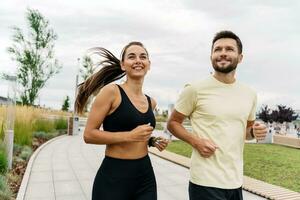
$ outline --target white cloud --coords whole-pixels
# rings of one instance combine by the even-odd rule
[[[176,100],[178,93],[186,82],[206,77],[212,69],[209,58],[211,41],[215,33],[223,29],[230,29],[237,33],[242,39],[244,46],[244,60],[238,67],[238,78],[258,91],[259,103],[280,104],[287,104],[296,108],[300,108],[299,76],[300,72],[297,60],[300,43],[299,37],[300,33],[298,8],[300,4],[297,0],[283,1],[237,1],[207,2],[192,0],[179,1],[181,0],[127,1],[116,0],[108,1],[64,1],[54,2],[49,0],[41,1],[22,1],[12,0],[1,3],[0,30],[0,72],[15,72],[16,64],[12,62],[5,49],[10,45],[12,32],[8,27],[15,25],[24,28],[25,24],[24,15],[27,7],[37,9],[47,18],[59,37],[56,43],[56,55],[63,65],[62,71],[54,77],[50,81],[40,94],[40,103],[60,109],[64,96],[68,94],[73,102],[74,94],[75,75],[78,69],[77,58],[81,57],[87,49],[96,46],[102,46],[110,50],[118,57],[123,46],[133,40],[142,41],[148,49],[152,63],[150,72],[145,81],[145,91],[154,97],[161,107],[167,107],[168,103]],[[6,96],[6,91],[1,80],[0,95]]]

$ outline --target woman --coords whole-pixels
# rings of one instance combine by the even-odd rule
[[[98,171],[94,181],[92,196],[92,200],[157,200],[157,195],[156,182],[152,166],[148,154],[148,145],[157,147],[161,151],[166,148],[168,141],[161,138],[155,139],[150,137],[155,125],[155,118],[152,110],[155,108],[156,104],[155,100],[142,93],[144,78],[150,68],[150,62],[148,52],[141,42],[132,42],[125,46],[121,54],[121,62],[110,52],[103,48],[94,48],[93,50],[106,59],[99,64],[103,66],[101,70],[92,76],[79,86],[79,92],[76,101],[76,110],[81,113],[89,96],[97,91],[99,91],[91,108],[84,133],[84,139],[86,143],[95,144],[106,144],[105,157]],[[126,75],[126,82],[122,85],[108,84]],[[103,125],[103,130],[98,129]]]

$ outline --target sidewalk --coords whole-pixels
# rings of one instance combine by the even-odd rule
[[[89,145],[84,143],[81,134],[76,136],[62,136],[51,141],[40,150],[35,156],[35,158],[32,162],[32,167],[27,173],[28,183],[25,175],[17,200],[91,200],[91,191],[94,177],[104,156],[104,145]],[[188,182],[189,172],[187,168],[175,164],[152,154],[150,154],[157,180],[158,190],[158,200],[188,200]],[[265,199],[244,191],[244,200],[256,200]],[[29,170],[31,166],[27,166]]]

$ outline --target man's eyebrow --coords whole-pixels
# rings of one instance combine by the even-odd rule
[[[229,47],[234,48],[234,45],[224,45],[226,46],[216,45],[218,46],[214,46],[213,49],[220,48],[228,48]]]

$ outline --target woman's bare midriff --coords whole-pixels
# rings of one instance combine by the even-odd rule
[[[148,148],[147,146],[148,142],[127,142],[129,143],[115,144],[111,144],[106,146],[106,148],[105,155],[110,157],[124,159],[138,159],[143,157],[147,155],[148,153]]]

